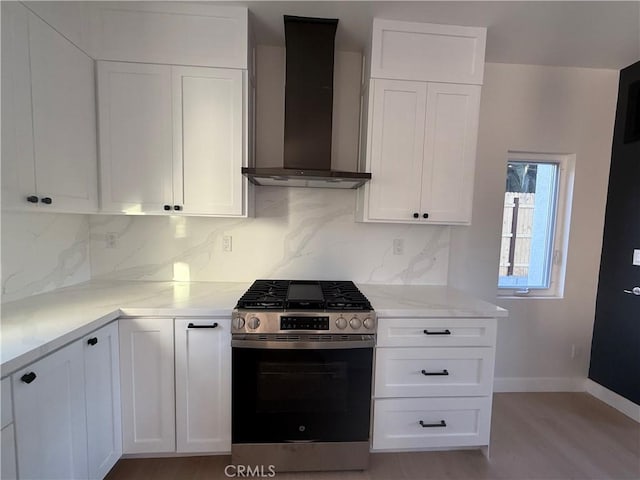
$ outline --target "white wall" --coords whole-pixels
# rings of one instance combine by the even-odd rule
[[[523,385],[556,388],[572,385],[570,378],[586,377],[593,324],[617,91],[618,71],[608,70],[497,64],[486,64],[482,97],[472,226],[468,228],[452,228],[450,251],[449,284],[509,309],[509,318],[499,321],[496,366],[497,387],[518,388]],[[501,220],[506,170],[506,157],[509,150],[577,154],[564,299],[496,299]],[[576,358],[571,358],[572,344],[577,348]]]
[[[89,253],[89,217],[85,215],[39,213],[9,213],[3,212],[1,222],[2,302],[11,301],[89,280],[90,276]]]

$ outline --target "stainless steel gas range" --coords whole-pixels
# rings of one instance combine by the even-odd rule
[[[237,465],[266,466],[273,465],[276,471],[347,470],[366,469],[369,461],[370,412],[373,353],[377,323],[376,315],[367,299],[352,282],[271,280],[257,280],[240,299],[233,313],[232,328],[232,462]]]

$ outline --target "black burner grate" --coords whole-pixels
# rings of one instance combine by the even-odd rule
[[[284,309],[289,282],[285,280],[256,280],[249,289],[238,301],[236,308],[257,309]]]
[[[367,299],[351,281],[301,281],[279,280],[256,280],[243,296],[238,301],[236,308],[259,310],[331,310],[335,311],[342,310],[372,310],[371,305]],[[300,293],[300,286],[303,290],[309,288],[309,298],[305,295]],[[295,298],[290,298],[290,286],[296,293]],[[314,286],[318,293],[318,298],[314,294]],[[292,287],[298,287],[297,291]]]
[[[325,301],[325,308],[328,310],[371,310],[372,308],[368,300],[360,291],[352,281],[321,281],[320,285],[322,289]]]

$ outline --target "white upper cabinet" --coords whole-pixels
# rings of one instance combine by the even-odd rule
[[[35,195],[35,168],[33,146],[33,133],[31,107],[31,86],[29,56],[28,10],[16,2],[1,2],[1,57],[2,61],[1,76],[1,88],[2,92],[1,107],[2,204],[3,208],[37,207],[37,203],[27,203],[27,197]]]
[[[105,62],[98,62],[98,95],[101,197],[101,210],[107,212],[146,213],[160,213],[165,205],[173,205],[173,149],[171,71],[170,66]]]
[[[243,215],[243,177],[240,173],[244,158],[243,125],[243,77],[247,74],[241,70],[188,67],[172,67],[174,144],[174,202],[183,205],[184,214],[205,215],[213,213],[223,215]]]
[[[98,94],[101,189],[101,209],[105,212],[164,214],[182,213],[196,215],[235,216],[246,215],[246,181],[240,172],[246,158],[245,126],[246,104],[246,71],[238,70],[112,62],[98,62]]]
[[[2,76],[2,146],[3,206],[9,209],[23,209],[40,208],[47,211],[88,213],[97,211],[97,168],[94,67],[93,60],[20,4],[2,3],[2,57],[3,61]]]
[[[375,19],[374,24],[371,71],[366,125],[362,125],[365,142],[365,170],[372,173],[372,180],[358,191],[357,220],[371,222],[465,225],[471,223],[474,174],[483,65],[485,29],[381,20]]]
[[[382,78],[477,84],[483,84],[484,61],[486,37],[486,28],[434,24],[374,19],[373,28],[371,71],[371,78]]]
[[[104,2],[94,9],[91,28],[93,48],[97,59],[101,60],[218,67],[241,69],[249,69],[248,26],[248,9],[243,7],[224,7],[195,2],[190,4],[177,2],[138,2],[129,5],[125,2]]]

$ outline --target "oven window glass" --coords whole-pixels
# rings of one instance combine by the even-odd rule
[[[302,362],[298,363],[265,361],[258,364],[256,409],[258,413],[310,413],[319,412],[346,413],[348,409],[348,368],[346,362],[329,362],[325,363],[311,362]]]
[[[232,352],[232,443],[255,443],[365,441],[369,439],[373,348],[339,349],[278,349],[233,347]]]

